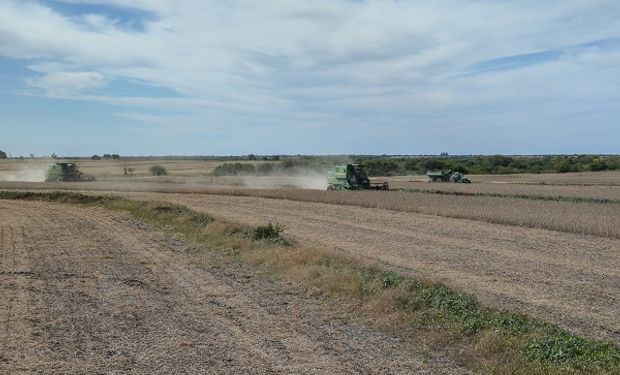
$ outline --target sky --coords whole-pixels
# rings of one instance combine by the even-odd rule
[[[0,149],[14,155],[87,155],[107,153],[130,155],[354,154],[553,154],[620,153],[620,0],[607,0],[79,0],[0,0]]]

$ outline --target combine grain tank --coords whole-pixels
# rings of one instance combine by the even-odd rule
[[[52,165],[48,170],[46,180],[48,182],[72,182],[89,181],[93,181],[96,179],[94,177],[85,175],[79,171],[79,167],[77,163],[67,162],[60,162]]]
[[[389,190],[389,186],[387,181],[379,182],[371,182],[363,166],[358,164],[347,164],[345,165],[338,165],[333,170],[328,173],[328,185],[327,190]]]

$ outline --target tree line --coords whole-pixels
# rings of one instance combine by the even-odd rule
[[[336,164],[355,163],[364,165],[369,175],[376,176],[418,175],[437,170],[450,170],[467,174],[506,174],[529,173],[558,173],[615,170],[620,170],[620,156],[592,155],[538,156],[505,156],[501,155],[485,156],[398,157],[384,156],[367,156],[306,156],[286,158],[277,163],[225,163],[215,168],[212,174],[216,176],[265,175],[289,175],[313,171],[324,173]]]
[[[512,156],[494,155],[492,156],[458,156],[409,158],[363,157],[357,158],[356,162],[364,164],[369,174],[375,176],[405,175],[424,174],[428,171],[437,170],[450,170],[468,174],[506,174],[529,173],[561,173],[595,171],[616,170],[620,169],[620,156],[586,155],[538,156]]]

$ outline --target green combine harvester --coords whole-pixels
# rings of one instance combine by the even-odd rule
[[[363,166],[358,164],[347,164],[345,165],[338,165],[333,170],[328,172],[328,185],[327,190],[389,190],[389,185],[387,181],[379,182],[371,182]]]
[[[61,162],[53,164],[48,170],[47,173],[46,182],[74,182],[89,181],[93,181],[96,179],[94,177],[85,175],[79,171],[79,167],[77,163],[67,162]]]
[[[459,172],[454,172],[454,173],[450,170],[442,170],[438,171],[430,171],[426,173],[427,177],[429,177],[432,182],[442,182],[463,183],[472,183],[469,179],[465,177],[465,175]]]

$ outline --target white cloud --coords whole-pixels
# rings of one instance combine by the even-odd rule
[[[28,84],[34,87],[42,89],[50,95],[58,96],[59,95],[74,95],[105,87],[107,84],[107,79],[101,74],[97,72],[54,72],[41,77],[31,78],[27,80]]]
[[[136,109],[128,112],[135,118],[149,119],[149,108],[163,108],[206,116],[217,112],[219,118],[240,119],[255,116],[291,124],[330,121],[334,124],[385,117],[397,124],[411,124],[410,118],[459,120],[492,121],[494,112],[508,115],[569,101],[583,105],[592,98],[605,101],[619,98],[616,82],[620,76],[617,52],[594,48],[518,69],[467,75],[475,64],[488,60],[549,50],[560,50],[583,43],[620,37],[620,3],[614,0],[566,0],[561,2],[476,0],[472,1],[322,0],[202,1],[130,0],[63,0],[75,4],[105,4],[137,9],[154,15],[142,21],[142,31],[128,29],[112,15],[86,13],[80,17],[63,15],[39,0],[5,0],[0,3],[0,57],[37,60],[30,68],[46,75],[30,79],[27,83],[57,97],[72,97],[106,87],[109,81],[127,79],[174,90],[181,98],[147,97],[129,98],[111,91],[104,95],[79,95],[82,100],[95,100]],[[145,111],[142,118],[136,111]]]

